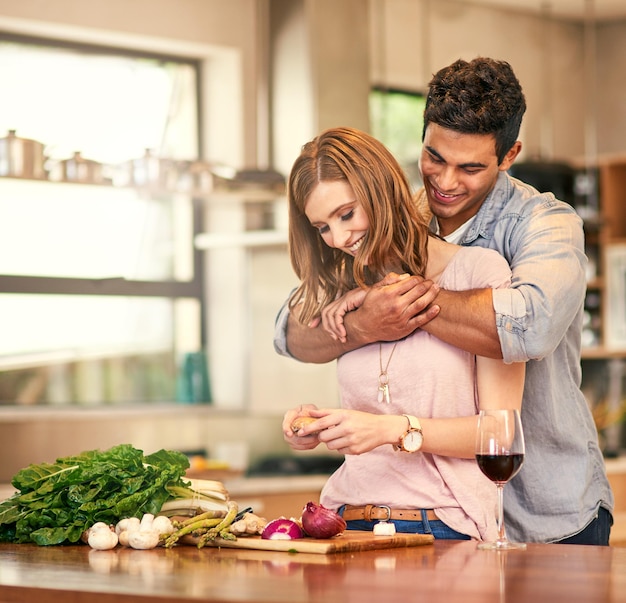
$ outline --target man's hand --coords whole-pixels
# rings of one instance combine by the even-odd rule
[[[322,326],[333,338],[345,343],[349,337],[344,324],[348,312],[359,309],[358,315],[351,322],[352,331],[351,336],[362,335],[367,343],[375,341],[394,341],[408,335],[431,320],[438,312],[438,306],[430,307],[439,290],[432,282],[405,274],[401,275],[390,273],[381,281],[367,290],[358,289],[350,292],[326,307],[322,313]]]
[[[291,315],[287,331],[287,344],[290,354],[303,362],[324,363],[333,360],[342,354],[376,341],[393,341],[404,338],[418,328],[422,327],[439,314],[440,307],[432,304],[439,292],[439,287],[431,281],[414,276],[399,275],[391,273],[380,282],[366,291],[361,301],[356,293],[345,301],[338,300],[333,304],[324,326],[314,323],[309,326],[302,325]],[[326,331],[326,325],[333,336]],[[356,309],[350,310],[353,305]]]

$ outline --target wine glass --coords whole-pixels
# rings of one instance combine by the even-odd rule
[[[481,471],[492,481],[496,484],[498,496],[498,536],[496,542],[483,542],[478,545],[479,549],[507,550],[512,549],[525,549],[526,545],[522,543],[514,543],[509,541],[505,534],[503,500],[503,492],[505,484],[516,475],[521,468],[524,460],[525,446],[519,410],[481,410],[479,414],[476,443],[476,460]]]

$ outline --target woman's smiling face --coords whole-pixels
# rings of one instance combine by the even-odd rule
[[[340,249],[346,253],[354,256],[362,244],[369,228],[369,222],[367,217],[348,182],[344,180],[337,180],[333,181],[322,181],[316,185],[305,204],[305,213],[311,225],[317,229],[324,242],[330,247]]]

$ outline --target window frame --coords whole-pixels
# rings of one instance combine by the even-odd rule
[[[375,116],[372,111],[372,103],[373,95],[376,94],[382,98],[386,95],[391,96],[396,95],[417,100],[424,104],[426,101],[426,95],[423,91],[377,85],[370,86],[370,97],[369,95],[371,129],[374,135],[385,144],[394,155],[405,170],[411,165],[417,165],[419,158],[419,153],[415,155],[412,159],[408,159],[400,153],[393,141],[385,123],[386,116],[382,115],[380,120],[374,121]],[[423,129],[423,113],[415,117],[420,125],[418,134],[419,140],[418,146],[421,152]]]
[[[167,280],[152,281],[148,280],[134,280],[123,278],[92,278],[58,277],[27,275],[0,275],[0,293],[21,294],[44,294],[143,297],[153,297],[175,299],[195,299],[199,302],[201,330],[200,341],[203,348],[207,340],[205,297],[205,268],[204,253],[193,244],[195,237],[204,231],[205,213],[203,200],[191,197],[192,212],[193,278],[187,281]],[[197,84],[196,93],[196,113],[197,133],[196,150],[198,158],[201,158],[203,125],[202,114],[202,60],[185,56],[65,40],[17,34],[0,31],[0,41],[35,45],[74,50],[84,53],[101,54],[175,62],[191,66],[194,70]],[[51,186],[59,185],[53,181],[45,181]]]

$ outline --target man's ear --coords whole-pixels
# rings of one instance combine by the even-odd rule
[[[501,171],[507,171],[515,161],[521,151],[522,147],[521,141],[516,141],[506,154],[504,158],[497,168]]]

